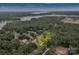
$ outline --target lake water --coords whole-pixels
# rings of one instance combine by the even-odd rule
[[[52,14],[50,15],[46,15],[36,16],[32,16],[22,17],[21,16],[20,21],[29,21],[33,18],[38,18],[48,16],[55,16],[62,17],[60,16],[71,17],[79,17],[79,16],[75,15],[56,15]]]
[[[48,16],[56,16],[60,17],[60,16],[73,17],[79,17],[79,16],[73,15],[56,15],[52,14],[50,15],[46,15],[34,16],[30,16],[24,17],[20,17],[20,21],[29,21],[33,18],[38,18]],[[8,23],[13,22],[11,21],[1,21],[0,24],[0,30]]]
[[[2,21],[1,23],[0,21],[0,30],[5,26],[7,22],[6,21]]]

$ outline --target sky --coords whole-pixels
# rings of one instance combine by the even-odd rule
[[[39,10],[48,11],[79,11],[79,3],[0,3],[0,11],[41,11]]]

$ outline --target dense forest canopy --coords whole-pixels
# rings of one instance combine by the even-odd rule
[[[17,21],[9,23],[6,24],[2,29],[1,31],[0,29],[0,54],[25,54],[25,55],[30,54],[44,54],[44,53],[45,49],[47,52],[45,54],[55,54],[55,48],[58,46],[62,46],[66,48],[70,49],[68,53],[66,54],[79,54],[79,43],[78,45],[79,41],[79,26],[78,24],[74,24],[64,23],[60,21],[62,20],[66,17],[49,16],[45,16],[47,17],[41,17],[36,19],[36,18],[31,19],[31,21]],[[46,50],[47,48],[48,50],[48,51]]]

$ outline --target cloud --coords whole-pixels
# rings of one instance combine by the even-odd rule
[[[44,3],[48,5],[50,4],[54,4],[52,3]]]
[[[26,7],[37,7],[34,5],[29,5],[31,4],[24,6]]]
[[[7,7],[2,6],[1,8],[0,6],[0,9],[10,9]]]
[[[41,5],[39,6],[43,6],[45,5]]]

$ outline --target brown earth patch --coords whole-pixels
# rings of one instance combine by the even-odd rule
[[[62,47],[64,46],[57,46],[55,49],[55,54],[60,55],[68,55],[68,48]]]
[[[77,18],[78,19],[74,18],[63,18],[65,19],[61,20],[61,22],[74,24],[79,24],[79,19]]]

